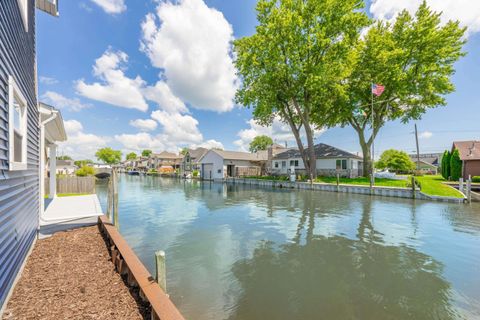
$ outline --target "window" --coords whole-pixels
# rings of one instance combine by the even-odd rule
[[[298,162],[299,164],[298,160],[290,160],[290,166],[293,166],[298,167]]]
[[[285,168],[286,166],[286,161],[282,161],[282,168]]]
[[[279,167],[279,163],[277,162],[275,162],[274,165],[275,168],[278,168]]]
[[[28,32],[28,0],[17,0],[21,14],[24,25],[25,31]]]
[[[345,160],[336,160],[336,169],[339,170],[346,170],[347,168],[347,160],[343,159]]]
[[[27,167],[27,160],[26,158],[27,154],[26,150],[27,144],[27,104],[25,99],[16,85],[11,75],[9,78],[9,170],[25,170]]]

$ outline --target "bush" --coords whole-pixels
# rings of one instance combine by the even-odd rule
[[[462,162],[460,159],[460,157],[458,149],[455,149],[451,155],[450,160],[450,174],[452,181],[456,181],[461,177],[462,173]]]
[[[415,164],[410,158],[406,152],[393,149],[391,149],[383,152],[379,160],[376,164],[376,167],[380,169],[388,169],[395,172],[400,173],[410,172],[415,169]]]
[[[193,176],[194,177],[198,177],[199,175],[199,171],[197,170],[193,170],[192,174]]]
[[[473,176],[472,178],[472,182],[480,183],[480,176]]]
[[[441,173],[443,178],[447,180],[449,179],[450,175],[450,159],[451,155],[449,151],[447,150],[445,150],[445,151],[442,158],[441,165]]]
[[[95,173],[95,172],[94,168],[87,166],[83,166],[75,172],[76,176],[82,177],[94,175]]]

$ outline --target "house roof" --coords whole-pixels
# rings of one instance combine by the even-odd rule
[[[350,158],[361,159],[361,157],[343,150],[337,148],[323,143],[320,143],[314,146],[316,158]],[[292,149],[278,154],[273,157],[273,159],[282,159],[297,158],[301,158],[301,154],[299,150],[295,149]]]
[[[453,142],[453,148],[459,149],[460,159],[465,161],[472,160],[480,160],[480,141],[473,140],[471,141],[457,141]]]
[[[251,153],[235,151],[229,151],[212,149],[211,151],[214,152],[218,154],[223,158],[227,160],[237,160],[256,161],[266,161],[267,159],[267,155],[265,152]]]
[[[56,160],[56,166],[59,167],[75,167],[74,160]]]
[[[441,153],[432,153],[428,154],[420,154],[419,157],[421,162],[427,163],[434,166],[439,166],[440,160],[443,154]],[[417,155],[415,154],[409,154],[410,159],[415,162],[417,161]]]
[[[163,151],[163,152],[156,154],[152,154],[152,157],[163,159],[180,159],[181,157],[181,156],[174,153],[166,152],[168,151]]]
[[[209,151],[208,149],[201,147],[200,147],[196,149],[188,149],[188,153],[189,153],[191,159],[196,160],[198,160]]]
[[[45,126],[45,139],[51,143],[67,141],[67,137],[61,112],[52,106],[41,102],[39,104],[40,115],[40,119],[41,123]]]

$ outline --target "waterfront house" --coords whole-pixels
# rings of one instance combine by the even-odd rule
[[[317,174],[321,176],[334,176],[338,173],[342,177],[354,178],[362,175],[362,167],[363,165],[362,158],[357,155],[348,152],[323,143],[320,143],[314,146],[315,150]],[[293,166],[296,173],[305,173],[305,167],[299,150],[295,149],[291,149],[273,156],[272,161],[272,174],[285,175],[289,173]]]
[[[56,167],[56,174],[59,175],[73,175],[78,168],[74,163],[74,160],[57,160]]]
[[[181,160],[181,164],[180,166],[181,172],[186,174],[190,173],[195,170],[200,170],[200,166],[199,161],[209,150],[205,148],[201,147],[194,149],[186,149]]]
[[[458,149],[462,163],[462,175],[464,179],[468,179],[469,176],[480,176],[480,141],[474,140],[469,141],[459,141],[453,142],[452,151],[455,149]]]
[[[3,305],[18,273],[36,237],[44,198],[41,191],[43,184],[45,150],[44,144],[48,137],[44,129],[48,119],[43,119],[42,107],[37,102],[37,83],[35,45],[35,0],[0,0],[0,6],[0,199],[0,307]],[[56,1],[38,1],[40,9],[57,16]]]
[[[156,154],[151,154],[149,158],[149,168],[151,169],[155,169],[161,171],[165,171],[164,169],[166,168],[177,169],[180,167],[182,160],[183,157],[174,153],[166,152],[168,151],[163,151],[163,152]]]
[[[442,153],[429,153],[425,154],[419,154],[417,158],[417,154],[409,154],[410,159],[418,166],[418,170],[425,174],[435,174],[439,171],[441,162],[443,155]],[[420,159],[419,163],[417,165],[418,159],[419,158]]]
[[[265,152],[257,153],[252,153],[233,151],[228,151],[212,149],[207,152],[199,161],[200,173],[201,178],[207,180],[221,180],[230,177],[257,176],[262,173],[262,169],[267,161],[267,155]]]

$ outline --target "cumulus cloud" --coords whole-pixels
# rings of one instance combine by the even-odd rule
[[[111,138],[98,136],[94,134],[84,132],[83,126],[78,120],[68,120],[63,123],[67,133],[68,140],[59,144],[59,148],[63,154],[69,155],[75,159],[95,159],[95,152],[100,148],[105,147]]]
[[[91,107],[91,105],[82,103],[78,98],[68,98],[56,92],[51,91],[47,91],[40,97],[44,102],[53,106],[59,109],[64,109],[77,112],[83,109]]]
[[[52,77],[42,76],[40,76],[39,79],[40,82],[44,84],[49,85],[57,84],[58,82],[58,80]]]
[[[433,135],[433,133],[428,131],[425,131],[419,134],[419,138],[424,139],[428,139],[432,137]]]
[[[127,7],[124,2],[124,0],[91,0],[92,2],[96,4],[103,9],[106,13],[111,14],[118,14],[124,12],[127,8]]]
[[[238,81],[233,63],[232,52],[233,29],[221,12],[209,7],[201,0],[182,0],[174,3],[170,1],[160,2],[157,8],[156,14],[149,13],[142,24],[142,35],[141,50],[145,52],[154,66],[161,68],[172,93],[196,108],[222,112],[231,110],[234,105],[233,101]]]
[[[198,128],[198,121],[190,115],[183,115],[179,113],[170,114],[170,113],[163,111],[158,110],[151,113],[151,117],[162,125],[163,129],[163,134],[170,138],[172,142],[179,144],[184,144],[199,143],[203,141],[203,137]]]
[[[211,148],[220,149],[224,149],[224,147],[222,143],[216,140],[212,139],[211,139],[198,144],[193,144],[189,145],[190,148],[195,149],[200,147],[208,149],[213,149]]]
[[[471,34],[480,31],[480,1],[476,0],[427,0],[427,4],[435,11],[443,13],[441,19],[445,22],[449,20],[459,20],[461,25],[468,27],[467,33]],[[388,20],[395,19],[399,12],[406,8],[411,13],[415,12],[422,2],[424,0],[373,0],[370,9],[371,14],[376,18]]]
[[[166,111],[171,113],[180,112],[189,112],[182,100],[175,96],[171,91],[169,87],[166,83],[162,81],[158,81],[155,86],[151,86],[144,88],[143,92],[146,98],[147,99],[156,103],[157,103],[160,108]]]
[[[275,118],[271,126],[266,127],[259,124],[253,119],[247,121],[249,128],[241,130],[236,135],[240,138],[233,143],[238,146],[239,150],[248,151],[250,142],[257,136],[262,135],[266,135],[272,138],[275,142],[283,145],[286,141],[289,146],[296,147],[297,145],[293,134],[289,125],[282,122],[279,118]],[[322,130],[315,130],[315,137],[320,136],[324,132],[323,128]]]
[[[137,120],[132,120],[128,123],[132,126],[137,128],[142,131],[152,131],[156,129],[157,127],[157,122],[151,119],[135,119]]]
[[[121,51],[115,51],[108,49],[101,57],[96,60],[93,69],[93,75],[98,78],[101,82],[95,82],[91,84],[87,84],[83,79],[77,81],[76,86],[77,93],[88,98],[121,107],[140,110],[144,112],[148,110],[148,106],[143,96],[142,91],[145,87],[145,83],[141,77],[130,78],[125,75],[124,71],[125,65],[128,61],[128,55]]]

